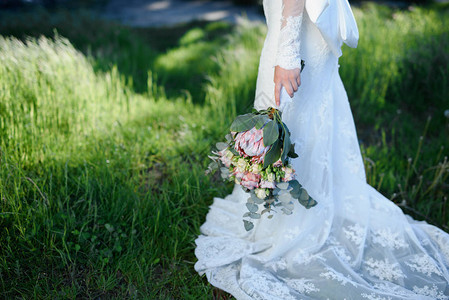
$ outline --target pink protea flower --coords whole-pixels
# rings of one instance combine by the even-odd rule
[[[259,187],[259,181],[261,177],[260,174],[255,174],[247,171],[241,180],[240,184],[245,187],[251,190],[252,189]]]
[[[258,157],[258,161],[262,157],[263,162],[263,154],[267,151],[269,147],[265,147],[263,143],[263,129],[257,129],[254,127],[247,131],[239,132],[235,137],[235,150],[238,151],[241,156],[246,157],[250,156],[251,157]]]

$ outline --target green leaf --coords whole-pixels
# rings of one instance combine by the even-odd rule
[[[252,212],[251,214],[250,212],[250,218],[256,219],[260,219],[261,217],[261,215],[257,213]]]
[[[308,195],[307,191],[303,188],[300,189],[301,193],[300,196],[298,200],[301,205],[308,209],[316,205],[318,203],[313,198]]]
[[[278,127],[277,122],[273,121],[269,121],[265,126],[263,130],[263,142],[264,146],[268,146],[273,144],[278,139],[279,135],[279,131]]]
[[[255,128],[257,129],[261,129],[265,124],[266,123],[270,120],[267,115],[259,115],[258,114],[256,123]]]
[[[290,136],[290,131],[287,126],[284,122],[282,122],[283,126],[283,129],[284,127],[286,131]]]
[[[222,142],[218,142],[217,144],[216,142],[216,147],[218,150],[219,151],[226,149],[229,145],[226,143]]]
[[[303,200],[299,200],[299,203],[305,207],[307,209],[308,209],[315,206],[316,204],[317,206],[317,201],[315,200],[311,197],[307,198],[309,199],[302,201]]]
[[[244,224],[245,230],[248,231],[252,230],[254,228],[254,224],[252,222],[245,220],[243,220]]]
[[[257,121],[258,115],[255,115],[251,113],[249,114],[241,115],[237,117],[231,125],[230,129],[231,131],[240,132],[249,130],[255,126]]]
[[[250,212],[246,212],[243,216],[244,217],[248,217],[250,214]]]
[[[300,188],[302,187],[300,183],[296,180],[293,180],[289,182],[289,184],[292,189],[290,192],[293,198],[297,199],[299,198],[301,193]]]
[[[290,145],[290,149],[288,153],[288,156],[292,158],[297,158],[298,156],[295,152],[295,145],[294,143]]]
[[[282,211],[287,215],[293,214],[292,213],[292,211],[288,209],[284,208],[282,208]]]
[[[272,210],[269,208],[265,208],[267,209],[262,210],[261,215],[265,214],[263,213],[268,213]]]
[[[283,207],[287,209],[292,211],[294,208],[294,204],[291,202],[287,202],[289,203],[283,203]]]
[[[282,163],[285,164],[287,159],[288,153],[290,151],[291,147],[290,135],[287,133],[285,133],[284,136],[283,147],[281,157]]]
[[[303,201],[307,200],[309,197],[308,192],[303,188],[300,189],[301,193],[299,199]]]
[[[254,203],[259,204],[263,204],[264,202],[264,200],[259,198],[258,198],[255,194],[252,198],[254,202]]]
[[[259,207],[255,204],[251,203],[246,203],[246,206],[250,212],[255,213],[253,212],[257,212],[258,208]]]
[[[281,183],[277,183],[276,186],[277,187],[280,189],[284,190],[288,189],[289,185],[289,183],[287,182],[279,182]]]
[[[279,140],[276,140],[276,141],[267,152],[264,159],[264,163],[263,168],[265,168],[272,164],[278,160],[281,154],[281,148]]]

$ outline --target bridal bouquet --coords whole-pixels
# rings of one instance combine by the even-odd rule
[[[231,125],[230,134],[226,134],[226,142],[216,143],[217,151],[211,151],[215,155],[209,156],[213,161],[209,166],[207,173],[220,169],[222,178],[233,181],[241,186],[250,195],[245,206],[249,209],[243,216],[245,229],[249,232],[254,226],[250,219],[258,219],[265,213],[269,213],[268,218],[273,218],[272,212],[279,208],[285,214],[291,214],[294,207],[293,200],[298,200],[304,207],[310,208],[318,204],[307,192],[295,178],[295,171],[289,163],[289,159],[298,157],[290,140],[290,132],[286,125],[281,119],[281,112],[274,108],[259,111],[255,110],[251,113],[238,116]]]

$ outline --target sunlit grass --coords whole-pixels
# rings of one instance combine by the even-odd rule
[[[262,25],[248,23],[234,27],[221,23],[195,23],[164,29],[134,29],[94,19],[85,14],[39,12],[35,15],[13,15],[0,17],[0,128],[0,293],[7,298],[94,298],[207,299],[212,297],[210,285],[194,272],[194,242],[213,197],[226,195],[232,187],[216,179],[204,176],[210,146],[223,136],[235,115],[250,110],[253,101],[259,56],[266,28]],[[447,205],[449,167],[447,163],[449,123],[443,112],[449,108],[449,20],[447,11],[417,8],[410,11],[395,11],[379,6],[369,5],[355,10],[361,35],[358,49],[344,48],[340,72],[349,96],[357,126],[369,182],[415,217],[428,220],[446,229],[449,224]],[[41,32],[48,38],[31,39],[28,35],[37,37]]]

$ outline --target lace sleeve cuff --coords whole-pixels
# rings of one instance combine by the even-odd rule
[[[288,16],[285,21],[285,26],[281,28],[278,45],[278,50],[276,59],[275,66],[278,65],[282,68],[290,70],[297,68],[301,68],[300,47],[300,37],[303,14],[296,16]]]

